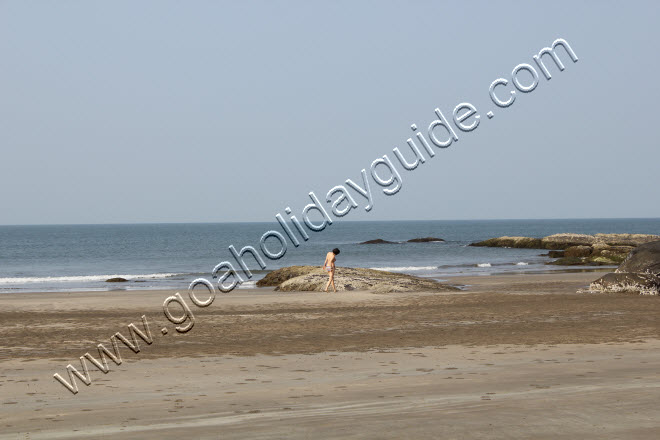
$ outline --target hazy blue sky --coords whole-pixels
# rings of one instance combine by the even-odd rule
[[[482,115],[479,127],[413,171],[402,171],[403,189],[393,197],[378,195],[372,212],[351,212],[346,220],[619,217],[660,217],[660,125],[657,121],[660,23],[659,2],[440,2],[330,2],[0,1],[0,224],[67,223],[269,221],[287,205],[300,212],[311,190],[322,196],[332,187],[350,178],[357,181],[373,159],[406,146],[412,122],[427,128],[436,106],[449,116],[457,103],[472,102]],[[500,110],[489,101],[488,87],[497,77],[509,78],[517,63],[533,63],[532,56],[559,37],[568,40],[580,59],[575,65],[561,52],[566,68],[528,94],[519,93],[513,106]],[[496,114],[491,121],[484,116],[489,109]]]

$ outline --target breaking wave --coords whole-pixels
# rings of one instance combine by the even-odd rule
[[[61,282],[74,282],[97,281],[105,281],[110,278],[123,278],[129,280],[158,279],[184,275],[184,273],[158,273],[154,274],[118,274],[96,275],[90,275],[50,277],[12,277],[0,278],[0,284],[19,284],[38,283]]]
[[[397,272],[413,271],[433,270],[438,268],[435,266],[408,266],[404,267],[373,267],[369,269],[384,271]]]

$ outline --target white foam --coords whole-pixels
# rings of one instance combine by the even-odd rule
[[[477,267],[491,267],[491,264],[489,263],[479,263],[478,262]]]
[[[410,266],[406,267],[373,267],[369,269],[375,270],[395,272],[400,271],[414,271],[429,270],[433,270],[437,268],[436,266],[423,266],[419,267],[413,266]]]
[[[123,278],[129,280],[155,279],[164,278],[186,274],[180,273],[159,273],[157,274],[127,274],[90,275],[49,277],[14,277],[0,278],[0,284],[22,284],[37,283],[60,282],[74,282],[97,281],[105,281],[110,278]]]
[[[249,289],[256,288],[256,281],[245,281],[237,286],[240,289]]]
[[[516,263],[516,265],[521,266],[525,266],[529,264],[530,263],[524,262],[520,262]]]

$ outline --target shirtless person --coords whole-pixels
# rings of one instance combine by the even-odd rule
[[[335,248],[330,252],[327,253],[323,266],[323,268],[327,271],[329,275],[329,279],[325,289],[326,294],[331,283],[332,284],[333,290],[336,294],[336,289],[334,281],[335,266],[336,256],[340,253],[339,249]]]

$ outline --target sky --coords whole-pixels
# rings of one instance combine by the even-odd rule
[[[0,224],[39,224],[270,221],[287,206],[301,213],[311,191],[323,198],[329,189],[350,179],[360,182],[360,171],[397,146],[404,152],[412,123],[426,131],[437,107],[448,119],[459,102],[473,103],[481,118],[474,132],[457,132],[458,140],[412,171],[401,170],[402,190],[389,197],[376,187],[372,211],[365,211],[362,204],[343,219],[352,220],[660,217],[659,122],[655,122],[660,93],[657,81],[660,4],[656,2],[541,2],[347,1],[189,2],[165,1],[0,1]],[[558,53],[566,68],[561,72],[550,63],[551,81],[541,76],[533,92],[516,94],[516,101],[508,108],[495,107],[489,97],[489,85],[499,77],[511,81],[513,68],[522,63],[534,65],[533,56],[559,38],[567,40],[580,60],[574,64],[559,48]],[[532,81],[523,71],[520,83]]]

